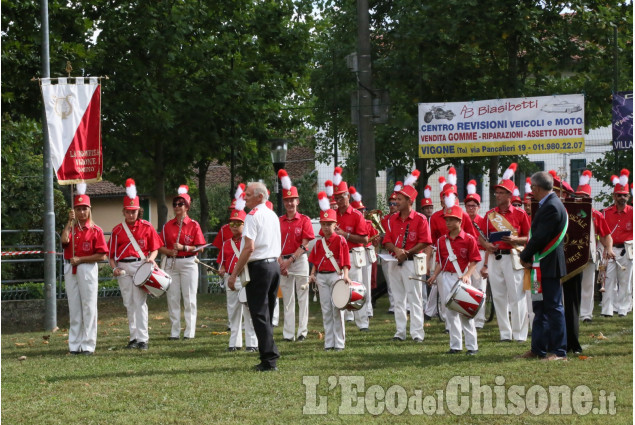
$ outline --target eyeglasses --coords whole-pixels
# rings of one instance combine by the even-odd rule
[[[478,208],[478,205],[476,204],[466,204],[466,206],[465,204],[466,208],[470,209],[473,208]]]
[[[623,197],[626,198],[630,195],[626,194],[616,194],[615,193],[616,197],[621,197],[619,198]]]
[[[393,202],[389,203],[389,206],[397,206],[397,203],[396,202]]]
[[[229,226],[233,228],[237,228],[243,225],[243,222],[233,221],[229,223]]]
[[[182,207],[186,205],[185,202],[174,202],[173,205],[174,208],[178,207]]]

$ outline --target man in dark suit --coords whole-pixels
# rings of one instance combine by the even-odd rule
[[[525,248],[520,255],[521,262],[526,268],[531,269],[533,263],[539,261],[539,270],[532,274],[532,280],[538,274],[540,283],[539,287],[532,281],[532,293],[533,309],[535,314],[532,330],[532,338],[531,349],[519,357],[526,358],[541,358],[547,360],[566,360],[567,343],[564,310],[562,302],[562,290],[560,280],[566,273],[563,238],[567,228],[568,220],[566,209],[560,200],[553,191],[553,177],[547,172],[538,172],[531,176],[531,186],[534,199],[539,200],[539,207],[532,221],[530,237]]]

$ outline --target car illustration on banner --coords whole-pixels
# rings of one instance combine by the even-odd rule
[[[433,106],[430,111],[426,112],[424,116],[424,122],[429,123],[434,119],[443,119],[452,120],[456,114],[451,110],[446,111],[441,107]]]
[[[554,113],[573,113],[581,111],[583,109],[580,105],[564,101],[557,103],[549,104],[541,108],[541,112]]]

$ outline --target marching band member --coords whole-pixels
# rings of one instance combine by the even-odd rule
[[[495,194],[497,206],[486,214],[487,226],[483,230],[488,239],[493,232],[508,231],[512,233],[508,236],[503,236],[501,240],[490,242],[481,236],[479,242],[488,251],[486,264],[482,268],[483,277],[489,277],[489,281],[498,322],[501,341],[509,342],[513,339],[522,342],[527,339],[528,329],[528,315],[526,297],[523,287],[523,280],[524,272],[522,266],[518,260],[517,247],[522,247],[526,242],[530,227],[529,218],[523,209],[519,209],[511,205],[511,200],[514,184],[511,179],[516,169],[516,164],[512,163],[505,172],[501,181],[495,188]],[[511,311],[511,325],[507,312]]]
[[[463,231],[461,227],[463,212],[460,206],[455,205],[445,209],[445,219],[447,223],[448,233],[437,240],[436,259],[437,263],[434,275],[428,279],[428,285],[437,282],[443,304],[447,302],[451,295],[450,291],[459,278],[466,284],[470,284],[472,275],[481,259],[476,240],[473,236]],[[446,322],[449,328],[450,342],[450,349],[447,354],[456,354],[462,352],[462,333],[465,337],[465,343],[467,350],[467,355],[474,355],[478,353],[477,333],[473,317],[469,318],[451,309],[446,309]]]
[[[619,178],[614,179],[613,204],[604,210],[604,216],[613,240],[613,252],[615,260],[607,263],[605,291],[602,302],[602,316],[611,317],[615,311],[621,316],[625,316],[632,308],[632,283],[633,251],[633,207],[627,204],[629,199],[628,186],[628,179],[630,172],[626,169],[622,169]]]
[[[477,232],[481,231],[487,226],[484,218],[478,214],[480,207],[481,197],[476,191],[476,180],[470,180],[467,185],[467,195],[464,201],[465,209]],[[484,265],[485,257],[485,250],[483,246],[477,242],[479,254],[481,258],[477,263],[476,268],[476,272],[471,274],[471,285],[485,293],[486,292],[487,280],[481,276],[481,271]],[[474,319],[475,325],[477,329],[483,329],[485,321],[485,309],[481,308]]]
[[[389,301],[389,305],[388,314],[394,314],[394,295],[393,297],[390,281],[392,274],[392,270],[391,268],[394,262],[382,260],[381,263],[382,272],[384,276],[386,284],[386,292],[388,293]],[[384,215],[381,220],[382,227],[387,233],[389,230],[389,218],[397,212],[396,194],[396,190],[400,190],[403,184],[401,181],[397,181],[395,185],[395,189],[388,198],[389,213]],[[388,253],[382,243],[382,253]],[[377,291],[376,298],[381,294]],[[383,241],[383,236],[381,238]]]
[[[141,209],[134,179],[127,179],[126,184],[126,195],[123,200],[123,207],[124,221],[113,228],[109,242],[109,262],[118,281],[124,305],[126,307],[129,324],[130,340],[126,348],[130,349],[135,348],[142,350],[147,350],[149,337],[148,330],[148,311],[146,302],[147,293],[134,284],[134,275],[144,261],[156,265],[154,261],[162,244],[161,239],[154,228],[149,222],[142,219],[143,210]],[[145,260],[142,260],[141,255],[145,256]],[[132,234],[132,239],[127,234]]]
[[[592,207],[592,217],[590,233],[590,251],[589,262],[582,273],[581,284],[581,301],[579,318],[587,323],[592,321],[594,304],[594,295],[595,275],[596,265],[602,260],[597,258],[596,246],[598,239],[604,248],[602,251],[605,259],[614,259],[612,237],[603,215]],[[592,175],[591,171],[585,170],[580,178],[578,187],[576,190],[576,195],[586,198],[591,198],[591,192],[590,179]]]
[[[220,228],[212,243],[212,245],[216,247],[219,252],[221,251],[225,241],[229,240],[234,236],[230,228],[229,223],[225,223]],[[231,216],[235,207],[236,199],[235,197],[228,208],[229,215]],[[235,192],[244,193],[244,184],[240,183]]]
[[[362,270],[365,261],[365,251],[364,246],[368,241],[366,223],[362,214],[350,206],[350,197],[347,182],[342,181],[342,168],[335,167],[334,177],[333,181],[334,185],[334,198],[337,203],[337,225],[335,232],[346,239],[350,255],[350,269],[348,274],[351,280],[359,283],[363,283]],[[353,313],[354,319],[360,331],[368,331],[369,326],[368,311],[367,305],[370,302],[368,298],[363,307]]]
[[[389,225],[391,230],[384,237],[384,247],[397,258],[397,264],[393,269],[394,274],[392,279],[395,308],[394,313],[396,325],[396,332],[392,340],[404,341],[406,337],[407,322],[406,299],[410,305],[410,334],[415,342],[422,342],[425,336],[423,310],[423,290],[421,282],[410,278],[415,275],[413,256],[422,252],[424,248],[431,243],[429,226],[427,220],[424,216],[413,209],[413,205],[416,201],[417,192],[414,186],[419,175],[419,170],[414,170],[405,181],[401,190],[397,192],[396,200],[399,213],[391,217]]]
[[[173,205],[175,216],[164,225],[160,235],[164,245],[158,251],[167,257],[168,271],[172,279],[170,288],[167,292],[167,299],[171,330],[169,340],[179,340],[181,327],[181,297],[183,300],[183,305],[185,322],[184,339],[191,339],[195,338],[197,311],[197,298],[199,274],[199,268],[195,261],[197,256],[196,249],[206,243],[199,223],[188,216],[191,203],[191,199],[188,193],[189,188],[185,185],[181,185],[178,190],[178,194],[173,200]]]
[[[326,351],[334,350],[341,351],[345,348],[345,329],[343,311],[335,307],[332,302],[332,292],[334,284],[341,276],[349,285],[351,281],[348,273],[350,268],[350,259],[348,251],[348,243],[344,237],[336,233],[337,221],[337,213],[330,208],[328,198],[325,192],[320,192],[317,197],[321,211],[320,220],[322,239],[315,244],[309,256],[308,260],[312,265],[310,276],[310,283],[317,282],[324,326],[324,343]],[[324,246],[331,252],[328,256]]]
[[[369,318],[373,317],[372,294],[371,296],[372,286],[372,274],[373,266],[376,261],[371,261],[370,255],[368,255],[368,249],[374,249],[375,240],[378,233],[370,220],[365,218],[366,227],[369,240],[364,246],[366,250],[366,265],[362,267],[362,282],[366,289],[368,316]],[[349,187],[349,192],[353,200],[350,205],[364,215],[366,208],[362,202],[362,195],[352,186]]]
[[[258,352],[258,342],[251,317],[248,305],[240,302],[239,295],[242,285],[240,277],[236,277],[235,290],[228,289],[227,281],[233,272],[238,259],[241,245],[242,235],[246,214],[244,211],[245,201],[242,194],[242,190],[236,194],[240,197],[233,202],[234,208],[231,214],[228,225],[232,233],[232,237],[224,242],[223,246],[218,255],[217,262],[219,265],[219,274],[224,278],[226,291],[227,312],[230,324],[230,335],[228,351],[233,352],[242,349],[242,325],[244,320],[246,352]]]
[[[69,309],[69,327],[68,336],[69,350],[71,354],[93,355],[96,346],[97,330],[98,262],[107,259],[108,249],[104,236],[103,230],[92,222],[90,197],[85,194],[86,188],[86,183],[78,183],[77,188],[77,194],[74,198],[74,208],[69,211],[69,220],[62,233],[61,240],[64,251],[64,277]]]
[[[292,186],[290,178],[285,170],[281,169],[278,174],[282,184],[282,197],[286,214],[280,217],[280,228],[282,241],[281,256],[278,260],[281,269],[280,286],[283,297],[284,315],[283,337],[285,341],[293,341],[295,336],[295,299],[297,295],[299,310],[297,336],[298,341],[305,341],[308,331],[309,287],[308,283],[309,265],[307,257],[308,243],[315,238],[310,218],[298,212],[299,198],[296,186]]]
[[[531,220],[531,201],[533,197],[532,193],[531,184],[531,178],[527,176],[525,186],[525,194],[523,200],[523,207],[525,211],[530,218]]]
[[[520,196],[519,188],[516,186],[514,186],[513,193],[511,201],[511,204],[516,208],[523,208],[523,202]]]

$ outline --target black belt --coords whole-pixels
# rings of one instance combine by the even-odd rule
[[[122,259],[118,260],[118,262],[129,263],[141,261],[141,259],[139,258],[136,258],[132,259]]]
[[[252,264],[254,265],[264,263],[276,262],[276,258],[265,258],[267,259],[256,260],[248,263],[248,264]]]
[[[336,273],[335,271],[319,271],[318,274],[331,274]]]
[[[623,243],[619,244],[613,244],[613,247],[618,248],[624,248],[625,244]]]
[[[511,254],[511,250],[509,249],[498,249],[494,254],[506,255],[510,255]]]
[[[175,257],[178,259],[189,258],[194,257],[198,254],[190,254],[192,255],[179,256]]]
[[[292,255],[294,254],[291,254],[287,255],[283,255],[282,258],[284,259],[288,259],[294,256]]]

